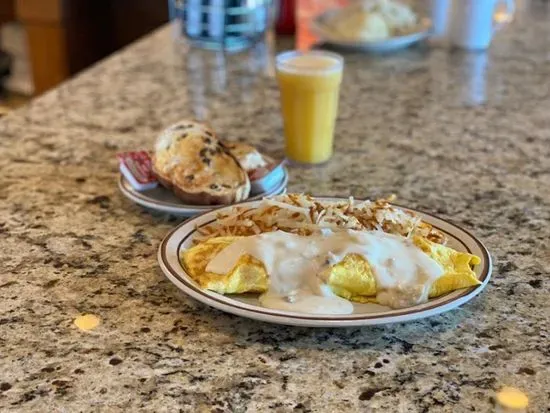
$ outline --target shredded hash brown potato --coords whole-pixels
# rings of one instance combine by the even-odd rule
[[[439,244],[446,244],[446,238],[444,234],[423,221],[416,215],[393,206],[390,203],[395,197],[373,201],[355,201],[352,196],[347,201],[337,202],[321,202],[308,195],[300,194],[287,194],[272,198],[264,199],[257,208],[243,207],[234,207],[230,212],[218,213],[216,222],[196,229],[199,235],[194,238],[195,243],[203,242],[210,238],[224,236],[247,236],[280,230],[301,235],[309,235],[320,232],[324,229],[381,230],[385,232],[404,236],[419,235]]]

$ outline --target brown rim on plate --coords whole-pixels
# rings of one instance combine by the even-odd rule
[[[476,243],[483,255],[483,267],[478,279],[483,284],[465,289],[458,295],[442,300],[453,292],[429,301],[434,301],[432,305],[419,307],[415,306],[402,309],[389,310],[382,315],[378,314],[368,314],[339,316],[321,315],[315,317],[293,313],[287,313],[275,312],[267,308],[256,309],[250,305],[245,308],[234,304],[229,300],[222,300],[214,295],[206,294],[204,290],[180,276],[177,270],[170,265],[166,251],[167,243],[171,236],[182,226],[188,224],[184,222],[169,232],[159,246],[159,254],[164,265],[171,275],[188,288],[209,300],[213,300],[223,306],[228,306],[243,311],[266,315],[273,317],[310,321],[345,321],[377,319],[384,317],[396,317],[425,312],[450,303],[468,295],[478,289],[482,288],[484,282],[490,273],[491,259],[487,249],[479,240],[468,231],[451,222],[420,210],[404,207],[397,204],[391,204],[397,207],[420,213],[442,221],[464,232]],[[177,249],[178,261],[183,272],[187,274],[181,263],[180,253],[183,243],[187,240],[196,232],[197,227],[188,233],[178,243]],[[449,236],[461,244],[470,255],[473,251],[459,238],[435,225],[429,224]],[[200,225],[200,227],[207,225],[216,220],[214,219]],[[206,214],[206,212],[195,217],[195,219]],[[241,204],[251,201],[246,201]]]

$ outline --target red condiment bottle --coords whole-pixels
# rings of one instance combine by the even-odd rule
[[[295,0],[279,0],[279,10],[278,17],[275,28],[277,34],[286,35],[291,35],[295,33]]]

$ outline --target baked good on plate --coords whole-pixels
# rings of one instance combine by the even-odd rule
[[[182,121],[166,129],[157,139],[154,152],[152,165],[154,174],[162,185],[173,191],[176,196],[186,203],[202,205],[228,204],[245,200],[248,196],[250,191],[250,182],[247,174],[227,148],[222,145],[212,130],[207,126],[201,123],[192,121]]]
[[[345,39],[361,41],[376,41],[390,38],[392,36],[398,36],[411,32],[417,26],[418,18],[412,8],[407,4],[399,1],[387,0],[363,0],[354,2],[348,6],[341,9],[328,23],[330,27],[335,33]]]
[[[222,143],[238,161],[241,166],[246,172],[248,175],[250,180],[253,181],[261,178],[268,174],[272,170],[275,165],[273,161],[263,155],[254,147],[244,143],[228,141],[222,141]]]

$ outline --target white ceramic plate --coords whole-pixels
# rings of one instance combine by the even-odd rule
[[[339,13],[339,10],[330,10],[314,18],[311,24],[312,31],[325,43],[350,50],[354,50],[378,53],[383,53],[390,52],[406,48],[427,38],[430,34],[432,25],[430,19],[426,18],[421,18],[416,28],[409,33],[403,35],[391,37],[387,39],[372,41],[360,41],[344,39],[333,32],[327,23]]]
[[[457,250],[471,253],[481,257],[481,264],[475,267],[475,273],[482,284],[475,287],[455,291],[446,295],[430,300],[426,303],[405,309],[392,309],[375,304],[354,304],[354,313],[349,315],[315,315],[276,310],[261,307],[256,295],[223,295],[202,289],[188,275],[180,263],[180,252],[192,246],[192,241],[197,227],[203,226],[215,220],[216,213],[232,208],[228,207],[215,211],[206,213],[189,220],[172,230],[161,243],[158,253],[158,260],[162,270],[169,280],[185,293],[205,304],[226,312],[253,319],[280,324],[316,327],[342,327],[372,325],[410,321],[436,315],[453,309],[469,301],[483,290],[489,281],[492,269],[491,258],[485,246],[473,235],[451,223],[426,213],[402,207],[405,210],[415,211],[424,220],[445,233],[449,239],[448,245]],[[239,203],[240,206],[257,207],[259,201]],[[338,201],[343,200],[338,198],[318,198],[324,201]]]
[[[122,194],[135,203],[146,208],[161,212],[169,213],[173,215],[189,217],[212,210],[219,207],[219,205],[194,205],[184,204],[170,191],[160,185],[156,188],[144,191],[138,191],[134,189],[121,173],[118,182],[119,189],[121,190]],[[288,182],[288,172],[286,168],[283,168],[283,176],[279,183],[267,191],[256,194],[249,198],[249,201],[260,200],[264,197],[283,193],[286,189]]]

